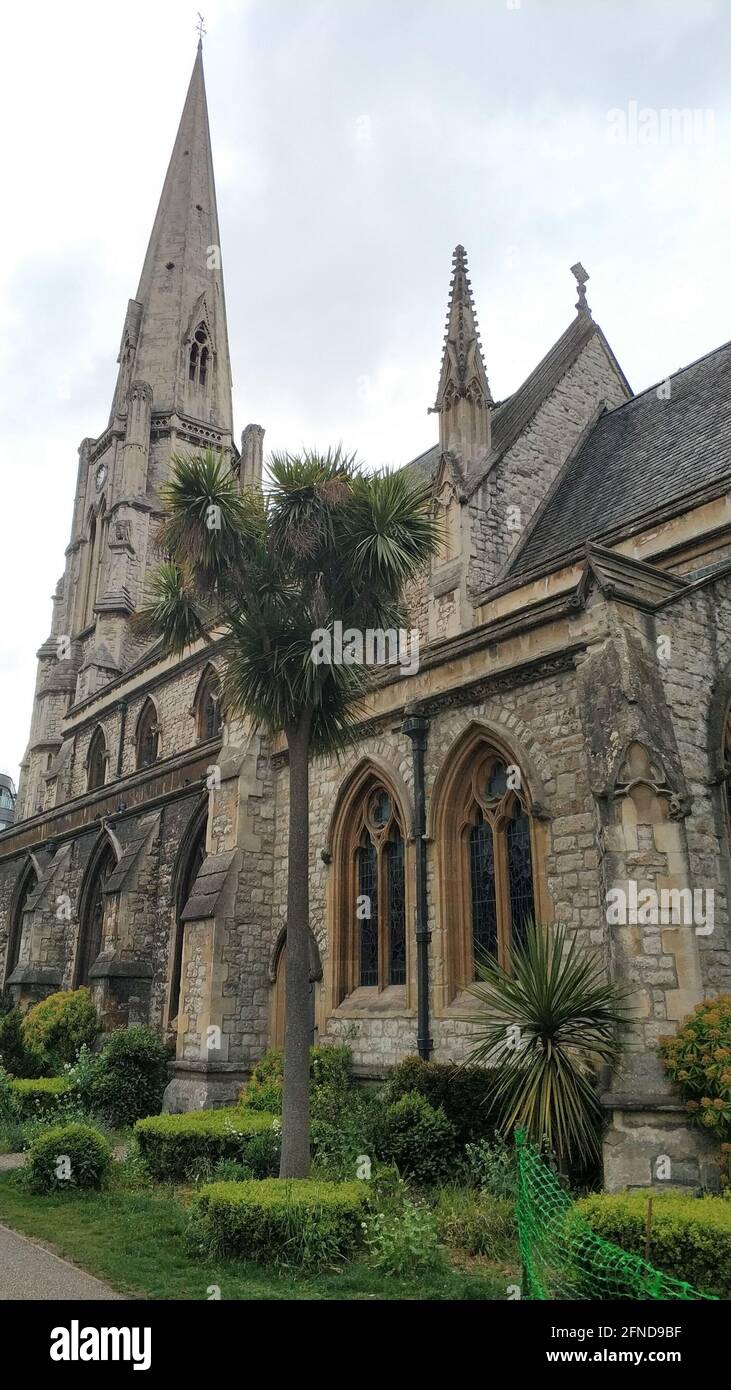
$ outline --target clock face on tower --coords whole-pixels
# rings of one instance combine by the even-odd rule
[[[104,483],[107,477],[107,467],[104,463],[100,463],[96,469],[95,478],[97,490],[100,490]]]

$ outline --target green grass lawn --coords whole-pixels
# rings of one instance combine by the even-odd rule
[[[110,1190],[99,1194],[57,1194],[42,1197],[30,1195],[19,1186],[16,1173],[0,1173],[0,1222],[48,1244],[59,1253],[131,1298],[208,1300],[210,1285],[219,1286],[221,1299],[275,1299],[502,1300],[515,1275],[500,1265],[473,1262],[468,1269],[451,1269],[448,1274],[410,1281],[389,1278],[362,1263],[351,1263],[336,1271],[307,1276],[277,1274],[263,1266],[233,1261],[199,1262],[186,1254],[182,1240],[186,1217],[183,1204],[168,1187],[131,1191],[114,1184]]]

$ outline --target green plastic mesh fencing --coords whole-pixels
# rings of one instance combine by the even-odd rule
[[[697,1300],[712,1299],[688,1284],[661,1273],[644,1260],[597,1236],[577,1213],[571,1198],[522,1131],[517,1131],[518,1179],[517,1221],[522,1268],[522,1297],[535,1300]]]

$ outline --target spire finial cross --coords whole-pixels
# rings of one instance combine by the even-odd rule
[[[195,26],[199,35],[199,43],[202,43],[202,38],[207,32],[204,23],[204,16],[198,11],[198,24]]]

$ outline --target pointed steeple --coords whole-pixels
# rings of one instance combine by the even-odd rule
[[[200,41],[180,122],[157,211],[135,300],[130,301],[120,354],[120,375],[112,414],[122,409],[132,380],[146,382],[152,389],[154,412],[173,412],[209,423],[232,435],[231,377],[218,219],[201,45]]]
[[[466,251],[461,244],[453,252],[452,275],[441,370],[434,411],[440,415],[440,444],[443,450],[452,450],[466,461],[489,445],[490,427],[490,411],[493,401],[483,360],[476,314],[467,267]]]

